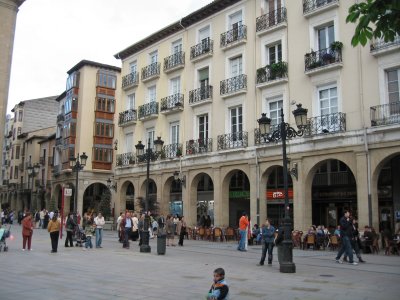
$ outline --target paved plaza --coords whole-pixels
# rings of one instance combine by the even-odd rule
[[[400,256],[364,255],[366,264],[356,266],[334,263],[335,251],[294,250],[294,259],[297,269],[295,274],[280,274],[276,254],[272,266],[256,267],[260,257],[261,246],[250,246],[248,252],[237,252],[235,242],[214,242],[185,240],[184,247],[167,247],[167,255],[156,255],[156,240],[151,240],[152,253],[148,254],[140,253],[137,242],[132,242],[129,250],[123,249],[121,244],[117,242],[116,232],[106,231],[104,235],[103,248],[84,251],[80,248],[64,248],[64,238],[59,244],[59,253],[51,254],[50,239],[46,230],[34,230],[32,251],[22,251],[21,230],[19,225],[12,225],[13,240],[8,239],[9,252],[0,254],[1,281],[0,300],[17,299],[88,299],[204,299],[211,284],[213,270],[218,267],[224,267],[230,288],[230,299],[399,299],[400,263]]]

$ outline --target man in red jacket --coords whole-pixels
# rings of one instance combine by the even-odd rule
[[[247,237],[247,228],[249,224],[248,218],[246,212],[244,212],[243,211],[242,216],[239,221],[239,225],[240,239],[239,244],[237,249],[240,251],[246,251],[245,249],[245,245]]]

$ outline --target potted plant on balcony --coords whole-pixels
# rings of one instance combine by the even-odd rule
[[[122,166],[123,161],[121,156],[117,157],[117,166]]]
[[[129,164],[131,165],[135,164],[135,159],[133,155],[129,157]]]
[[[324,65],[333,63],[335,62],[335,58],[333,54],[326,52],[328,53],[323,54],[322,57],[322,61]]]
[[[339,41],[335,41],[331,43],[330,47],[331,51],[335,52],[339,52],[341,51],[343,47],[343,43]]]
[[[266,76],[266,67],[260,67],[262,68],[258,68],[256,72],[257,79],[257,83],[265,82]]]
[[[178,157],[182,156],[182,151],[181,147],[178,147],[176,151],[176,157]]]
[[[269,79],[272,80],[277,79],[275,78],[280,78],[284,77],[287,73],[287,64],[284,62],[280,61],[275,63],[274,63],[267,66],[267,67],[269,70],[270,75]]]

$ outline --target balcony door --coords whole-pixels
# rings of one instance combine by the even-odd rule
[[[323,87],[318,90],[319,101],[320,111],[320,124],[319,124],[321,132],[333,132],[337,131],[340,127],[340,121],[336,113],[338,113],[338,105],[337,86],[331,86],[329,87]]]
[[[210,26],[207,26],[199,30],[198,35],[198,40],[202,45],[202,52],[206,52],[209,51],[210,47]]]
[[[155,51],[149,54],[149,62],[150,64],[157,63],[158,61],[158,51]]]
[[[242,69],[242,56],[240,56],[230,59],[230,78],[232,78],[241,75],[243,70]]]
[[[283,102],[282,97],[275,97],[277,98],[267,99],[267,105],[268,113],[271,119],[271,125],[276,125],[280,124],[281,120],[281,109],[283,106]]]
[[[234,144],[231,146],[235,147],[239,146],[242,144],[243,136],[243,121],[242,110],[242,106],[237,106],[239,107],[230,108],[230,122],[231,138],[231,142]]]
[[[200,94],[200,98],[201,100],[209,98],[209,88],[208,90],[209,82],[209,69],[208,67],[198,71],[199,80]]]
[[[147,103],[152,103],[156,102],[156,86],[155,85],[148,88],[148,92]]]
[[[137,72],[137,62],[135,61],[131,63],[130,63],[129,67],[131,75],[132,73],[134,77],[136,76]]]
[[[126,133],[125,136],[125,153],[128,153],[133,151],[133,133]]]
[[[172,54],[176,54],[182,52],[182,40],[180,39],[172,43],[172,48],[171,50]]]
[[[132,93],[127,96],[126,104],[126,108],[127,110],[134,109],[135,107],[135,93]]]
[[[145,145],[147,150],[149,139],[150,141],[150,148],[153,149],[154,149],[155,132],[154,128],[148,128],[146,131],[146,138]]]
[[[170,81],[170,95],[173,95],[180,94],[181,89],[180,76],[173,78]]]
[[[318,50],[321,50],[326,49],[330,47],[331,43],[335,41],[334,26],[333,24],[328,24],[330,25],[326,25],[317,29],[318,43]]]
[[[391,122],[396,122],[399,120],[400,112],[400,79],[399,81],[400,75],[400,69],[393,69],[395,70],[391,70],[387,71],[387,82],[389,105],[389,115],[393,117],[391,117]],[[387,114],[386,110],[385,112],[385,116]]]
[[[198,116],[198,132],[199,144],[203,143],[203,144],[207,143],[207,140],[209,135],[208,122],[209,122],[208,118],[208,114],[206,114]]]
[[[179,143],[179,122],[172,122],[174,123],[170,123],[170,135],[171,153],[174,157],[175,156],[178,149]]]
[[[241,29],[242,21],[242,11],[239,11],[229,16],[229,29],[232,30],[232,35],[228,40],[228,42],[230,42],[238,40],[238,38],[242,36],[242,27]]]
[[[265,47],[267,48],[266,55],[267,53],[266,61],[268,65],[283,61],[282,60],[282,46],[280,40],[279,43]]]

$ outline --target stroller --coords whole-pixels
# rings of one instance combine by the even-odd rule
[[[75,246],[79,246],[82,247],[86,241],[86,237],[85,232],[81,226],[77,225],[75,229],[75,232],[76,242]]]
[[[8,250],[8,246],[6,244],[6,238],[9,238],[10,236],[10,231],[11,225],[9,225],[8,229],[6,228],[0,228],[0,253],[2,249],[5,252],[9,251]]]

